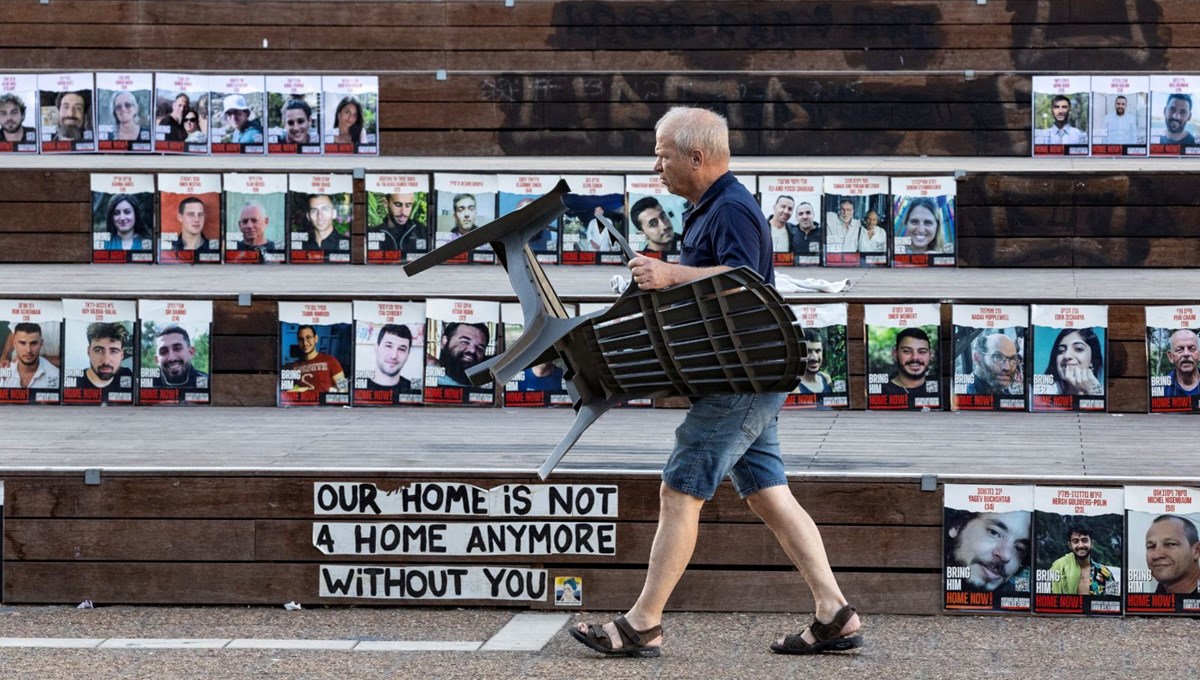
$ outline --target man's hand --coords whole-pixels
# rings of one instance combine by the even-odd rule
[[[662,289],[675,284],[675,270],[680,266],[660,260],[643,256],[637,256],[629,261],[628,266],[632,273],[633,282],[641,289],[646,290]]]
[[[632,273],[633,282],[642,290],[655,290],[686,283],[724,271],[729,271],[730,267],[722,265],[700,268],[671,263],[657,259],[638,255],[629,261],[628,266]]]

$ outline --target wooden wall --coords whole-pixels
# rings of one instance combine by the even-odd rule
[[[56,0],[44,5],[31,0],[6,3],[0,69],[284,72],[363,72],[381,74],[383,154],[393,155],[647,155],[652,147],[652,123],[670,104],[698,103],[718,108],[730,117],[736,155],[915,155],[1024,156],[1029,154],[1030,74],[1064,72],[1193,72],[1200,69],[1200,27],[1192,0],[993,0],[982,5],[968,0],[902,0],[754,2],[722,0],[519,0],[408,2],[306,0],[245,2],[226,0]],[[439,68],[448,71],[444,82],[433,78]]]
[[[320,564],[486,564],[546,568],[554,576],[583,576],[585,608],[616,611],[631,605],[640,589],[658,514],[658,477],[609,479],[571,475],[555,476],[554,484],[617,484],[620,512],[615,520],[587,519],[617,523],[615,556],[326,556],[313,546],[314,481],[373,482],[384,487],[420,481],[463,482],[490,489],[506,483],[529,484],[533,479],[455,476],[385,477],[332,475],[312,477],[112,473],[105,471],[98,486],[86,486],[79,474],[5,475],[3,600],[8,603],[75,603],[89,598],[97,604],[244,604],[277,605],[293,600],[306,604],[413,604],[350,598],[323,600],[317,596]],[[817,521],[844,592],[861,610],[876,613],[933,614],[940,612],[941,492],[922,492],[915,480],[796,481],[791,488]],[[676,611],[804,611],[812,597],[769,531],[726,484],[703,510],[698,552],[668,607]],[[402,518],[321,516],[320,521],[506,521],[484,517],[406,516]],[[554,608],[552,599],[531,607]]]

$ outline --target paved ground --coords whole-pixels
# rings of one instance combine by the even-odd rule
[[[775,656],[766,650],[772,637],[800,625],[803,615],[672,613],[666,622],[667,640],[661,659],[602,659],[570,638],[563,623],[578,617],[559,613],[533,614],[504,610],[338,608],[290,611],[279,608],[174,608],[101,607],[90,611],[64,607],[0,606],[0,675],[7,679],[104,678],[422,678],[742,678],[746,677],[915,678],[1045,677],[1059,671],[1087,679],[1151,677],[1161,680],[1194,676],[1191,656],[1200,627],[1196,619],[1155,618],[1099,619],[1026,617],[864,617],[868,645],[859,652],[813,658]],[[225,643],[217,648],[100,648],[97,644],[130,644],[129,639],[196,645],[195,638]],[[475,651],[368,651],[386,641],[406,641],[410,647],[456,647]],[[63,644],[63,639],[86,639],[91,649],[3,646],[30,643],[13,638],[53,638],[31,644]],[[488,651],[511,645],[513,632],[542,646],[528,651]],[[300,640],[318,640],[355,649],[284,649]],[[232,649],[230,638],[267,649]],[[587,613],[589,621],[604,615]]]

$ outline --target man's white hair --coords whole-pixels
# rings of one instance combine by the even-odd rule
[[[725,117],[710,110],[694,107],[677,106],[672,108],[660,118],[655,127],[656,134],[664,130],[678,151],[685,154],[695,149],[701,150],[710,159],[717,162],[726,162],[730,158],[728,126]]]

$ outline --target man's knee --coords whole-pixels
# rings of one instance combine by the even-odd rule
[[[799,506],[788,485],[777,485],[764,488],[744,498],[752,511],[762,519],[767,521],[785,511],[794,505]]]
[[[705,500],[679,491],[671,487],[664,483],[660,484],[660,505],[664,508],[669,508],[681,510],[698,510],[705,502]]]

